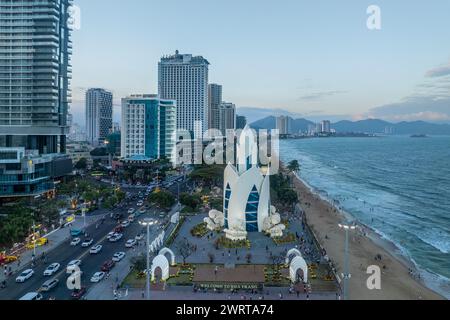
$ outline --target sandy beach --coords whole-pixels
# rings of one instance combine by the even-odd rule
[[[413,264],[406,259],[393,254],[395,246],[391,243],[384,240],[374,232],[364,226],[359,226],[357,230],[352,232],[349,237],[349,253],[351,278],[349,282],[349,297],[353,300],[432,300],[443,299],[443,297],[426,287],[421,281],[410,274],[409,269],[414,269]],[[294,184],[306,216],[307,222],[321,245],[327,252],[328,257],[333,261],[339,275],[343,274],[344,258],[345,232],[338,227],[339,223],[343,222],[345,216],[336,207],[311,191],[309,187],[292,174]],[[369,277],[367,273],[367,266],[376,265],[382,269],[381,282],[381,290],[369,290],[366,284]],[[381,260],[376,260],[377,255],[381,255]]]

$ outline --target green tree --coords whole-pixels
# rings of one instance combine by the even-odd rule
[[[162,208],[168,208],[172,207],[175,203],[175,197],[169,192],[162,190],[161,191],[152,193],[149,197],[148,200],[152,203],[157,205]]]
[[[298,161],[299,160],[293,160],[290,162],[289,163],[287,167],[290,171],[295,172],[301,171],[300,170],[300,165]]]
[[[82,158],[75,164],[74,168],[78,170],[86,170],[87,168],[87,160],[86,158]]]

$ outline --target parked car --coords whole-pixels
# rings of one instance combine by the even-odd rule
[[[101,281],[105,277],[106,273],[102,271],[103,272],[97,272],[91,277],[90,282],[95,283],[97,283]]]
[[[74,290],[71,295],[72,299],[79,300],[85,295],[87,291],[85,287],[82,287],[82,288]]]
[[[90,254],[98,254],[102,249],[102,245],[97,245],[93,247],[90,250]]]
[[[44,292],[48,292],[50,291],[58,285],[59,281],[58,279],[52,279],[47,281],[41,286],[40,290]]]
[[[113,260],[109,260],[105,262],[104,263],[101,268],[102,271],[104,272],[108,272],[115,266],[115,262]]]
[[[116,262],[120,262],[125,256],[126,255],[125,252],[118,252],[113,255],[112,261]]]
[[[19,283],[23,283],[34,275],[34,271],[31,269],[26,269],[28,270],[24,270],[16,279],[16,282]]]
[[[81,239],[79,238],[75,238],[71,241],[70,245],[73,246],[77,246],[81,241]]]
[[[60,264],[58,263],[53,263],[44,271],[43,275],[46,276],[51,276],[57,272],[60,268]]]
[[[81,246],[84,248],[86,248],[92,245],[93,243],[93,239],[88,239],[84,240]]]
[[[126,248],[130,248],[134,247],[137,243],[138,242],[134,239],[131,239],[127,241],[125,245]]]

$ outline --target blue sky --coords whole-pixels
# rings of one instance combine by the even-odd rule
[[[168,0],[74,0],[81,10],[81,29],[74,31],[73,78],[72,85],[74,93],[72,111],[79,122],[83,118],[84,90],[89,87],[103,87],[114,91],[118,119],[120,98],[131,93],[157,93],[157,63],[162,55],[171,54],[177,49],[181,52],[205,56],[210,62],[210,81],[224,85],[224,100],[233,102],[239,107],[253,107],[271,109],[282,109],[306,117],[328,117],[357,119],[376,117],[395,121],[419,119],[450,122],[450,2],[446,0],[423,1],[351,0],[334,1],[312,0],[307,1],[295,0],[194,0],[188,1]],[[367,7],[374,4],[381,8],[382,30],[371,31],[366,28]]]

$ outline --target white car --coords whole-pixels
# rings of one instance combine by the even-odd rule
[[[117,242],[123,238],[123,234],[119,233],[115,233],[109,240],[111,242]]]
[[[93,243],[93,239],[88,239],[84,241],[83,242],[81,246],[84,248],[86,248],[92,245]]]
[[[122,227],[127,228],[130,224],[131,223],[127,220],[126,220],[121,223]]]
[[[134,208],[130,208],[128,211],[128,214],[132,214],[136,211],[135,210]]]
[[[109,233],[108,232],[107,238],[108,240],[112,238],[115,234],[115,232],[113,231]]]
[[[114,254],[112,260],[115,262],[120,262],[125,256],[126,255],[125,252],[118,252]]]
[[[90,254],[98,254],[102,249],[102,245],[97,245],[93,247],[90,250]]]
[[[26,269],[28,270],[24,270],[16,279],[17,284],[18,283],[22,283],[24,282],[33,276],[34,272],[32,269]]]
[[[105,272],[97,272],[91,277],[90,282],[95,283],[97,283],[101,281],[105,276]]]
[[[144,234],[138,234],[137,236],[136,234],[135,240],[138,241],[145,239],[144,238]]]
[[[57,272],[60,268],[60,264],[58,263],[54,263],[47,267],[48,268],[44,271],[43,275],[46,276],[51,276]]]
[[[47,281],[41,286],[40,291],[47,292],[51,291],[54,288],[58,285],[59,281],[58,279],[52,279]]]
[[[77,269],[81,264],[81,260],[74,260],[70,262],[69,262],[66,269],[67,273],[71,273],[75,271],[77,271]]]
[[[81,239],[79,238],[75,238],[71,241],[70,245],[73,246],[77,246],[81,241]]]
[[[135,239],[131,239],[127,241],[125,245],[126,248],[130,248],[134,247],[137,243]]]
[[[145,203],[141,200],[137,202],[137,206],[140,207]]]

